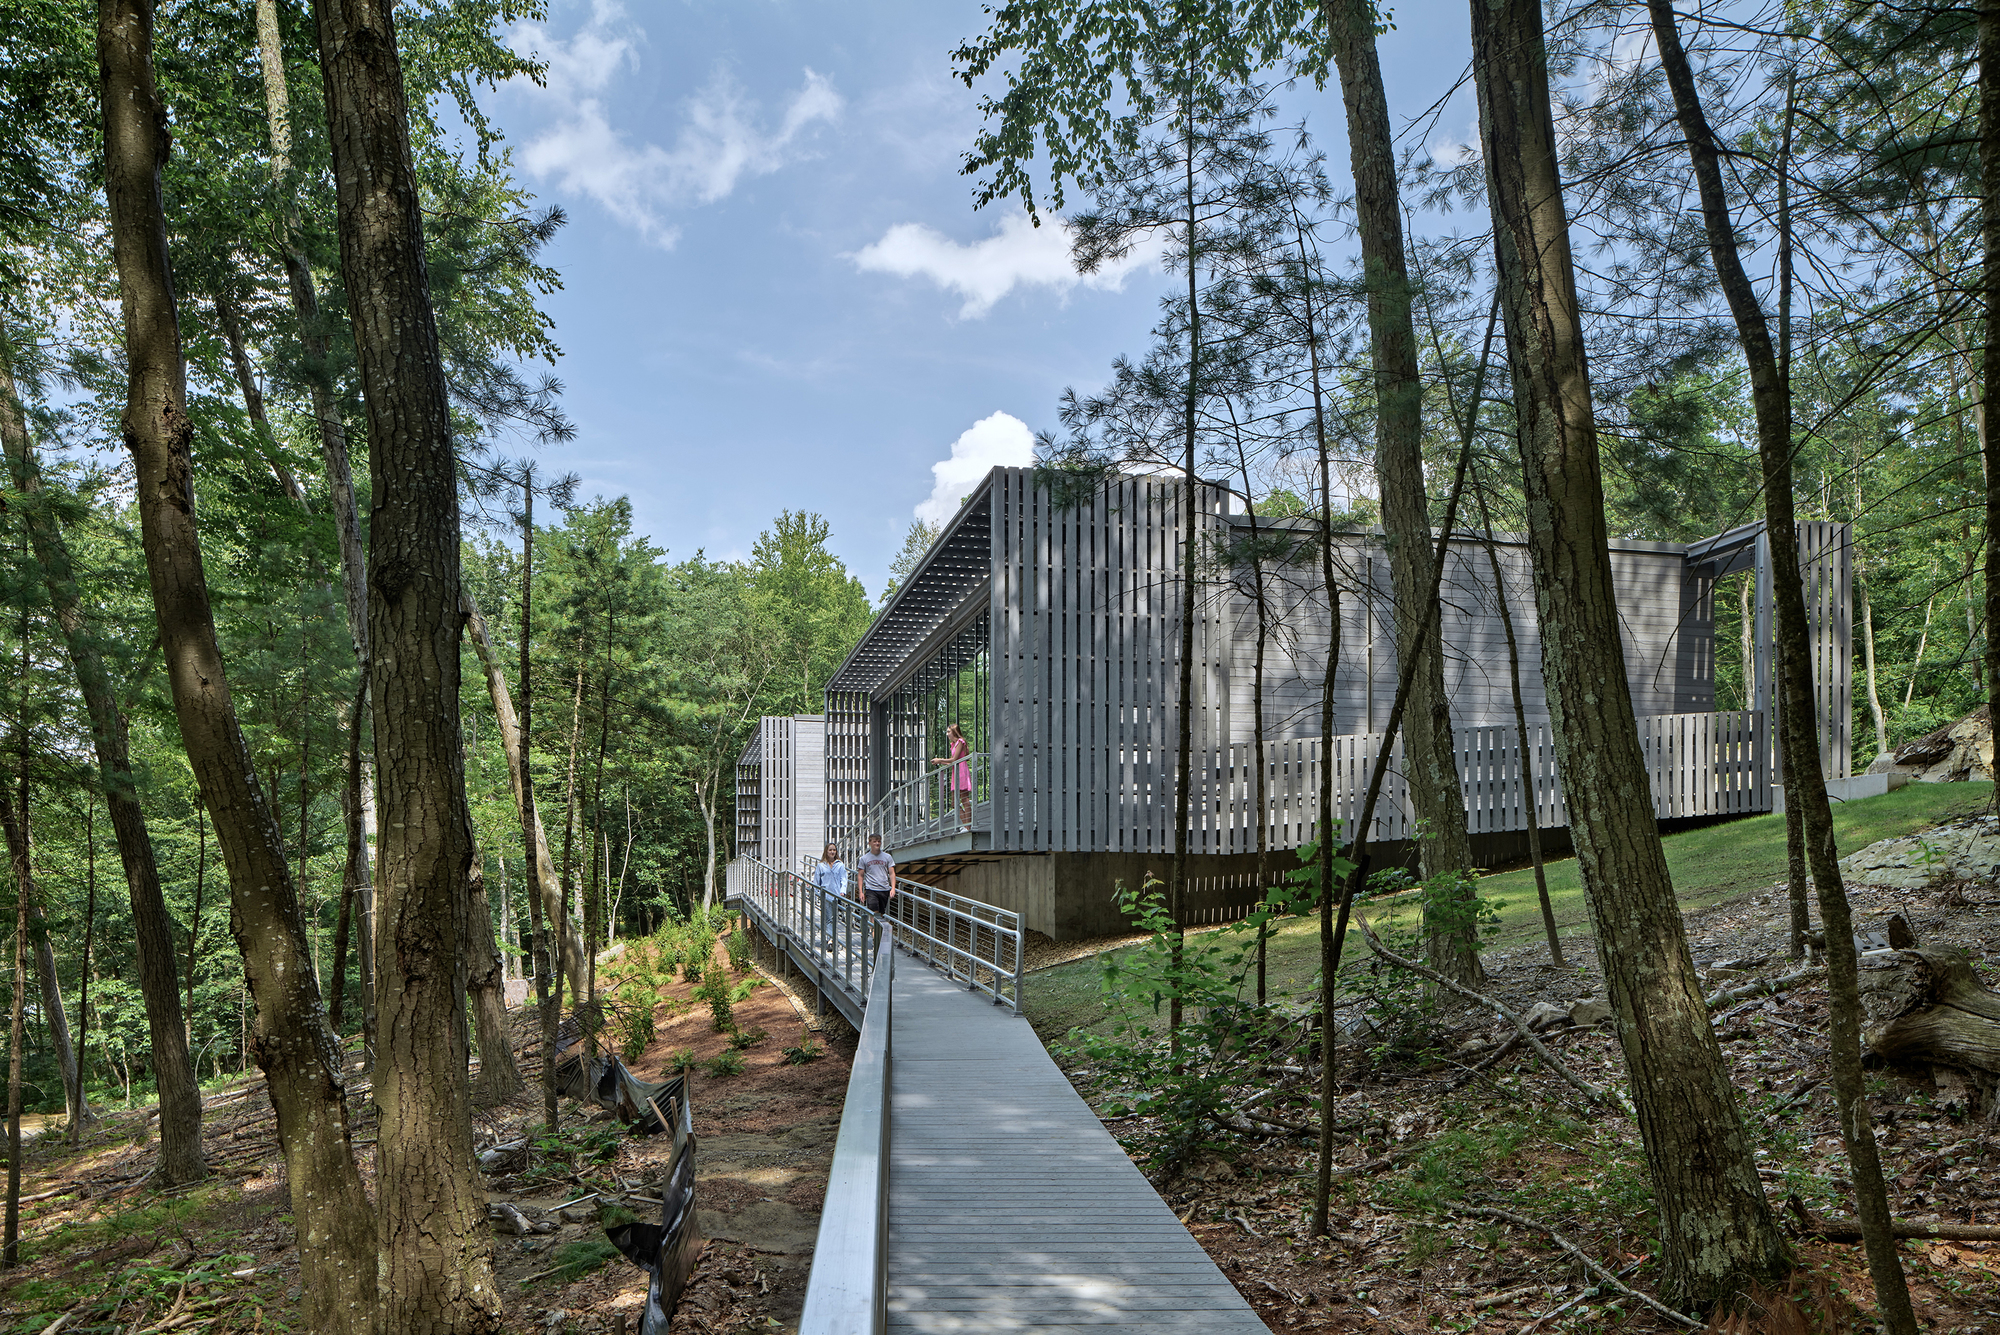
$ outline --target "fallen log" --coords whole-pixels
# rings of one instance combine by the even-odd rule
[[[1365,914],[1356,911],[1354,920],[1375,956],[1395,966],[1432,982],[1479,1005],[1509,1022],[1547,1068],[1581,1093],[1588,1104],[1621,1109],[1632,1116],[1629,1102],[1615,1092],[1597,1088],[1581,1078],[1559,1059],[1516,1011],[1500,1000],[1478,992],[1417,962],[1390,951],[1372,928]]]
[[[1792,973],[1769,979],[1757,979],[1737,987],[1720,990],[1705,998],[1707,1009],[1714,1010],[1733,1003],[1775,995],[1780,991],[1792,988],[1823,975],[1824,969],[1817,967],[1809,967]]]
[[[1925,1223],[1898,1220],[1891,1223],[1892,1238],[1905,1239],[1974,1242],[2000,1242],[2000,1225],[1980,1225],[1945,1222]],[[1787,1200],[1803,1235],[1832,1242],[1857,1243],[1863,1240],[1858,1221],[1846,1219],[1831,1219],[1811,1214],[1796,1195]]]
[[[1867,989],[1870,1014],[1878,1021],[1865,1028],[1864,1039],[1876,1054],[1891,1062],[1948,1065],[1984,1073],[1989,1078],[2000,1074],[2000,994],[1983,987],[1963,952],[1910,949],[1901,952],[1901,962],[1888,977],[1871,981]]]

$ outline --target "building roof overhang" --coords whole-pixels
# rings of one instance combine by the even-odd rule
[[[909,658],[991,576],[991,512],[995,469],[988,472],[943,530],[924,557],[830,679],[828,691],[877,692],[896,676]]]

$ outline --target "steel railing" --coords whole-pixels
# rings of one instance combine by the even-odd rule
[[[804,877],[741,857],[728,867],[731,897],[788,955],[815,971],[822,990],[856,1024],[860,1034],[837,1137],[800,1326],[801,1335],[882,1335],[886,1321],[886,1273],[893,984],[897,946],[1019,1013],[1024,960],[1024,936],[1018,914],[903,877],[881,916],[854,899],[830,897]]]
[[[731,862],[727,881],[731,895],[780,949],[784,949],[795,961],[812,970],[821,990],[858,1029],[869,993],[871,976],[884,934],[884,921],[856,899],[828,894],[803,877],[746,857]]]
[[[871,806],[867,825],[870,833],[881,833],[890,849],[958,834],[991,828],[991,770],[989,753],[974,753],[957,762],[935,766],[927,773],[893,786],[886,795]]]
[[[976,991],[982,991],[1019,1014],[1024,963],[1024,937],[1019,914],[899,876],[898,893],[890,899],[888,910],[892,933],[898,945]]]
[[[886,1275],[894,949],[885,936],[871,967],[871,986],[840,1121],[800,1324],[800,1335],[882,1335],[886,1321]]]

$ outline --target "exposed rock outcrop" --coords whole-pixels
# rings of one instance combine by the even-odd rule
[[[1918,782],[1949,782],[1993,779],[1994,743],[1989,709],[1982,705],[1960,720],[1908,741],[1870,763],[1867,773],[1903,774]]]
[[[1941,882],[1958,881],[1983,881],[2000,878],[2000,830],[1990,817],[1981,816],[1954,821],[1909,837],[1885,840],[1856,851],[1840,860],[1843,878],[1851,883],[1914,889]]]

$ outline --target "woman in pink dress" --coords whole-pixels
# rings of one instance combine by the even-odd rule
[[[971,825],[972,791],[973,787],[969,759],[970,747],[958,724],[954,723],[947,726],[946,734],[950,748],[949,757],[933,759],[933,765],[950,766],[950,788],[958,808],[960,826],[965,827]]]

